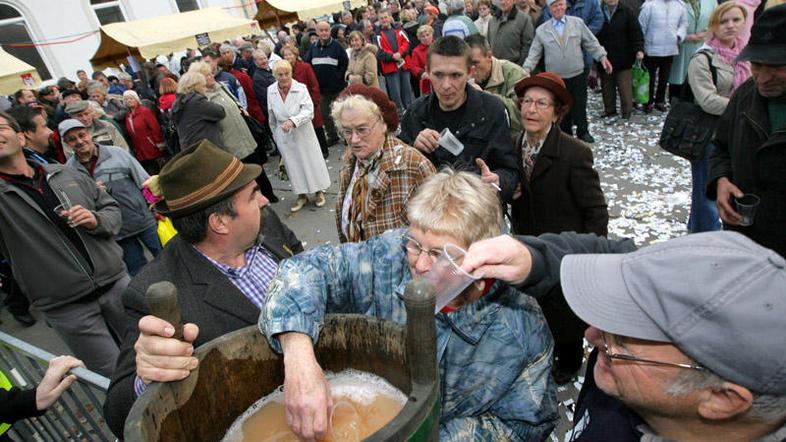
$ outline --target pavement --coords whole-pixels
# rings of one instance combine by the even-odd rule
[[[630,120],[603,119],[600,94],[589,92],[588,116],[591,120],[590,131],[598,141],[592,146],[595,162],[609,207],[610,216],[609,233],[610,238],[631,237],[640,246],[684,235],[690,201],[690,170],[688,162],[670,155],[656,146],[665,115],[656,111],[648,116],[637,110]],[[264,167],[280,201],[270,205],[302,241],[306,249],[325,244],[338,244],[334,207],[338,186],[338,174],[343,146],[335,145],[330,148],[330,155],[327,162],[332,184],[326,193],[328,203],[322,208],[315,207],[312,202],[296,214],[289,211],[297,196],[291,192],[289,183],[278,178],[278,157],[273,157]],[[0,330],[55,354],[69,354],[68,349],[52,329],[45,324],[40,313],[33,308],[31,313],[39,320],[36,325],[26,328],[17,323],[5,309],[0,313]],[[574,405],[583,377],[579,377],[575,382],[559,388],[558,393],[561,420],[550,440],[557,441],[568,440]]]

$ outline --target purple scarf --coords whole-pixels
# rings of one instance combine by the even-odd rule
[[[736,41],[733,48],[727,47],[720,42],[716,36],[713,36],[707,43],[714,51],[717,56],[726,63],[733,67],[734,71],[734,76],[731,88],[729,94],[729,98],[737,88],[751,77],[750,66],[748,62],[743,62],[737,63],[735,60],[743,48],[745,43],[739,36]]]

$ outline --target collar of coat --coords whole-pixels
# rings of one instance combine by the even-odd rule
[[[392,135],[388,134],[380,151],[381,157],[376,166],[376,170],[380,172],[385,172],[393,170],[402,170],[407,167],[406,162],[402,161],[404,152],[403,147],[404,143],[400,140]],[[342,176],[351,177],[357,162],[356,156],[350,154],[340,172]]]
[[[465,90],[467,95],[466,102],[461,106],[465,106],[465,110],[462,116],[461,128],[465,127],[469,122],[485,118],[483,104],[482,92],[467,84]],[[428,96],[428,105],[423,110],[424,116],[423,120],[430,120],[432,115],[438,110],[439,102],[435,92]],[[456,137],[460,136],[457,132]]]

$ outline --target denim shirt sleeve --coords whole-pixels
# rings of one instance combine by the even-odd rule
[[[394,264],[402,262],[400,239],[401,231],[395,230],[361,243],[348,243],[337,246],[324,246],[300,254],[281,262],[277,274],[269,286],[265,303],[261,312],[258,324],[260,331],[264,334],[275,351],[282,352],[280,344],[275,335],[286,332],[299,332],[309,335],[315,344],[326,312],[367,314],[387,319],[391,316],[391,304],[380,301],[378,294],[390,295],[397,278],[401,276],[400,267]],[[376,311],[382,306],[386,306],[384,311]]]

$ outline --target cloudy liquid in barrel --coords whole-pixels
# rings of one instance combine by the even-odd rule
[[[331,394],[334,404],[342,402],[351,404],[351,408],[344,406],[337,407],[333,417],[333,425],[324,442],[359,441],[369,436],[383,427],[401,411],[407,399],[403,393],[378,376],[364,372],[350,369],[337,374],[326,373],[326,377],[331,387]],[[234,422],[223,439],[224,442],[244,442],[249,441],[272,442],[298,442],[298,438],[289,428],[286,421],[283,391],[280,387],[272,393],[256,402]]]

